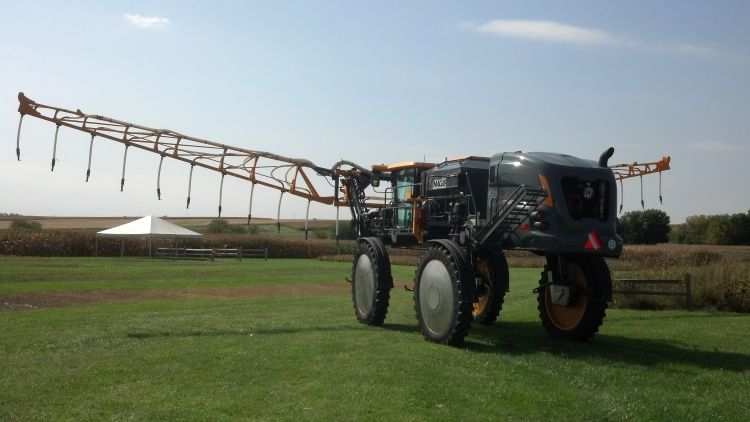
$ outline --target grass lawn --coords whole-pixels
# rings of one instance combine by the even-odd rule
[[[547,338],[538,322],[535,297],[530,293],[538,277],[538,269],[511,269],[511,287],[501,321],[492,327],[473,326],[463,350],[424,342],[416,326],[411,295],[401,287],[414,275],[412,267],[393,267],[397,288],[393,290],[390,310],[384,327],[369,327],[355,322],[345,277],[350,276],[350,264],[304,260],[184,262],[94,258],[0,258],[0,420],[184,419],[451,420],[555,419],[566,420],[749,420],[750,412],[750,315],[711,312],[610,310],[599,335],[590,343],[566,343]],[[68,299],[50,306],[40,298],[57,295]],[[8,305],[26,299],[35,310]]]

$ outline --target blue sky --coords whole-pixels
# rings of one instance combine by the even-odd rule
[[[750,207],[746,184],[750,174],[750,2],[629,1],[541,2],[280,2],[43,2],[0,1],[0,52],[4,63],[0,87],[0,132],[6,136],[0,155],[0,211],[39,215],[137,215],[204,216],[216,214],[219,175],[197,171],[190,210],[184,209],[188,168],[183,163],[165,163],[162,202],[154,197],[157,157],[139,151],[129,156],[126,192],[119,192],[121,145],[96,145],[91,183],[83,183],[88,148],[86,135],[62,130],[55,173],[49,171],[54,126],[31,118],[24,122],[21,163],[14,161],[18,90],[39,102],[164,128],[241,147],[306,158],[326,167],[342,157],[364,165],[411,160],[441,161],[445,156],[486,155],[504,151],[555,151],[593,159],[609,146],[617,148],[612,162],[650,161],[671,154],[673,168],[663,179],[664,210],[677,222],[692,214],[746,212]],[[224,215],[246,216],[249,186],[241,181],[226,181]],[[258,192],[253,215],[275,217],[276,192]],[[638,180],[625,185],[625,210],[640,209]],[[646,206],[658,207],[658,176],[645,181]],[[306,201],[290,199],[281,214],[285,218],[302,217]],[[333,209],[316,204],[310,213],[323,219],[333,216]]]

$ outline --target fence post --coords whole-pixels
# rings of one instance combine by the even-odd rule
[[[691,309],[692,307],[692,286],[691,275],[688,273],[686,273],[684,278],[685,282],[686,296],[686,303],[687,309]]]
[[[242,246],[240,246],[237,251],[237,257],[240,262],[242,260],[243,250]]]
[[[268,259],[268,248],[266,245],[264,256],[264,260],[267,261]]]

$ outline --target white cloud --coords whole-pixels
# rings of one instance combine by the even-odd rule
[[[479,33],[510,38],[552,43],[558,43],[597,46],[614,46],[640,49],[640,50],[673,54],[696,57],[727,56],[727,54],[710,47],[694,44],[640,40],[627,36],[612,33],[598,29],[576,26],[558,22],[542,20],[510,20],[499,19],[481,23],[463,23],[458,26],[462,29]]]
[[[138,14],[125,14],[124,16],[127,21],[134,26],[139,28],[152,29],[162,29],[166,27],[170,24],[170,19],[156,16],[142,16]]]
[[[695,57],[727,56],[725,54],[713,48],[694,44],[661,42],[647,43],[644,42],[637,45],[647,51],[667,53],[672,54]]]
[[[714,50],[708,47],[690,44],[679,43],[668,46],[673,50],[678,53],[688,55],[704,56],[713,54],[716,52]]]
[[[703,142],[691,143],[686,146],[689,149],[695,150],[712,151],[746,151],[750,150],[747,146],[733,144],[721,141],[707,141]]]
[[[565,24],[551,21],[533,20],[505,20],[499,19],[480,24],[472,23],[464,23],[460,27],[481,33],[495,35],[504,37],[548,42],[591,45],[622,44],[627,40],[620,39],[604,31]]]

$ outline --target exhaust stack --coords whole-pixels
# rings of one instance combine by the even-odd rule
[[[611,147],[602,153],[600,157],[598,162],[599,166],[604,168],[608,167],[608,161],[612,156],[614,153],[614,149],[615,148]]]

